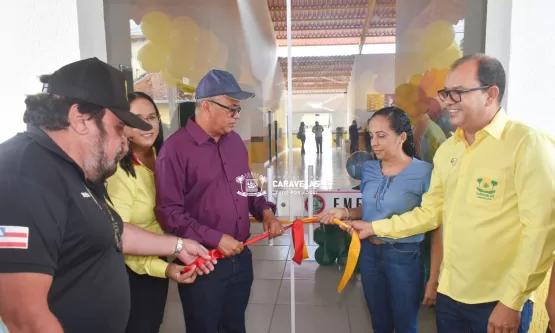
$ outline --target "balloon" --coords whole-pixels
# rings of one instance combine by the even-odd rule
[[[431,56],[446,49],[453,43],[455,36],[453,25],[449,22],[443,20],[439,20],[431,23],[425,28],[424,33],[422,37],[422,51],[427,55]]]
[[[140,26],[144,36],[150,41],[155,42],[159,45],[169,46],[170,36],[170,21],[166,14],[158,11],[154,11],[148,13],[143,16]]]
[[[427,97],[433,97],[431,98],[437,97],[437,91],[444,88],[445,81],[449,72],[449,69],[441,69],[433,68],[425,72],[423,77],[421,81],[420,80],[420,85]]]
[[[155,44],[151,42],[147,42],[146,44],[142,46],[139,50],[137,55],[137,59],[140,63],[142,68],[147,72],[159,72],[165,67],[169,51],[166,47]]]
[[[456,43],[453,43],[450,47],[439,53],[429,61],[429,67],[444,69],[450,68],[453,63],[457,60],[462,57],[462,52]]]
[[[415,74],[409,79],[409,83],[413,85],[419,85],[423,76],[419,74]]]
[[[178,83],[182,81],[183,80],[174,77],[166,70],[168,69],[163,69],[161,72],[161,77],[164,82],[169,86],[173,87],[177,86]]]
[[[195,21],[188,17],[184,16],[181,16],[174,19],[171,23],[171,32],[170,36],[172,49],[179,50],[180,53],[188,52],[192,54],[198,45],[199,39],[199,28]]]

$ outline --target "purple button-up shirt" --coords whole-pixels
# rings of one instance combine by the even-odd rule
[[[186,127],[180,129],[165,142],[157,158],[156,167],[156,207],[155,212],[158,222],[166,232],[180,237],[192,239],[210,248],[216,248],[224,234],[228,234],[237,240],[243,242],[249,238],[250,232],[249,211],[257,220],[262,221],[264,209],[271,208],[275,213],[275,205],[265,199],[264,195],[257,196],[249,195],[247,189],[257,177],[251,174],[248,162],[248,153],[240,136],[234,131],[220,138],[218,143],[196,124],[193,117],[187,123]],[[255,187],[254,191],[261,191]]]

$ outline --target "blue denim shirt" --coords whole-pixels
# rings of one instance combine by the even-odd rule
[[[390,217],[394,215],[399,215],[409,211],[420,205],[423,194],[428,190],[433,166],[429,163],[413,158],[412,162],[405,169],[395,176],[384,176],[381,170],[380,161],[376,160],[367,161],[363,164],[361,185],[362,199],[362,220],[370,222]],[[377,238],[386,242],[399,242],[408,243],[421,242],[424,238],[424,234],[421,234],[395,240],[388,238]]]

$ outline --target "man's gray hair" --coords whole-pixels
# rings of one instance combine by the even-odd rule
[[[206,98],[202,99],[199,99],[195,100],[195,114],[198,114],[200,112],[202,105],[203,102],[209,100]]]

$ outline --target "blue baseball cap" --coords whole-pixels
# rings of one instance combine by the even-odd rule
[[[223,95],[235,100],[243,100],[253,98],[256,94],[249,92],[243,91],[232,74],[226,71],[216,69],[212,69],[201,79],[196,89],[195,96],[196,99],[202,99],[216,96]]]

